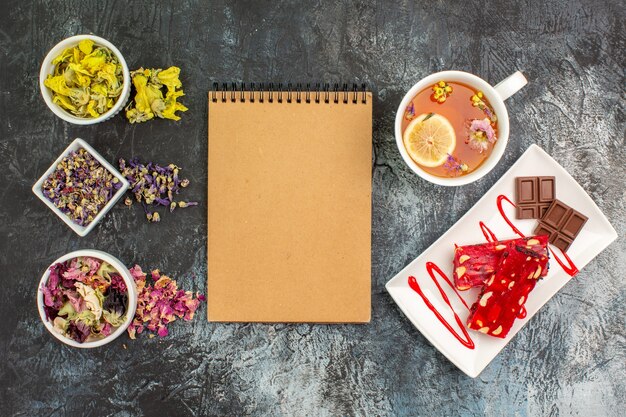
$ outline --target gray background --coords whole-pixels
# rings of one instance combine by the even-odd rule
[[[33,2],[4,0],[0,20],[0,265],[0,403],[3,415],[409,415],[618,415],[624,404],[625,199],[624,138],[624,5],[620,0],[500,1],[303,2],[73,1]],[[187,289],[206,291],[206,94],[213,81],[286,82],[347,81],[367,82],[374,92],[373,173],[372,323],[365,325],[208,324],[203,306],[193,323],[175,323],[168,338],[130,340],[124,336],[104,348],[86,351],[71,349],[55,341],[41,325],[35,306],[36,284],[49,263],[66,252],[83,248],[99,248],[121,258],[126,264],[161,269]],[[428,246],[470,208],[533,142],[541,146],[567,169],[601,208],[621,236],[543,308],[477,379],[469,379],[438,353],[401,313],[384,289],[384,283]],[[443,69],[467,70],[495,83],[520,68],[531,83],[508,102],[512,132],[505,156],[494,171],[476,183],[456,189],[433,186],[412,174],[399,157],[393,137],[394,113],[405,91],[424,75]],[[158,120],[134,126],[121,117],[90,127],[77,127],[57,119],[41,100],[37,80],[40,63],[50,48],[65,37],[90,32],[107,38],[121,50],[131,68],[181,66],[188,110],[179,123]],[[163,215],[161,224],[147,224],[139,207],[116,206],[87,238],[79,238],[31,194],[30,187],[75,136],[84,138],[111,161],[131,156],[181,165],[192,183],[184,195],[202,202],[200,207]]]

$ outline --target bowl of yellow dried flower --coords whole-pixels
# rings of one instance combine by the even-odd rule
[[[107,40],[93,35],[78,35],[66,39],[54,46],[44,59],[40,72],[40,88],[44,100],[53,113],[62,119],[73,124],[84,125],[99,123],[112,117],[124,107],[130,96],[131,81],[128,67],[119,50]]]

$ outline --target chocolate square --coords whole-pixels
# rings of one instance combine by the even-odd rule
[[[537,219],[541,218],[555,197],[555,177],[551,176],[539,176],[535,177],[516,177],[516,207],[517,205],[516,216],[519,219]]]
[[[534,219],[538,218],[537,207],[530,206],[528,207],[521,206],[517,207],[517,216],[515,216],[519,219]]]
[[[553,244],[564,252],[568,249],[572,242],[572,240],[564,236],[559,234],[554,240]]]
[[[538,216],[537,218],[540,219],[544,216],[550,206],[550,204],[543,204],[538,206],[539,211]]]
[[[527,177],[521,177],[523,178],[518,178],[517,185],[518,200],[517,202],[521,204],[528,203],[533,203],[537,201],[537,178]]]
[[[573,210],[569,218],[565,221],[563,226],[561,229],[561,233],[573,239],[575,238],[582,228],[586,222],[587,222],[588,218],[577,211]]]
[[[536,228],[533,234],[538,236],[541,235],[548,235],[550,239],[554,235],[558,233],[557,230],[553,229],[546,225],[542,223],[539,223],[539,224]]]
[[[538,225],[535,230],[535,235],[549,234],[549,242],[560,249],[564,252],[569,248],[580,231],[589,218],[560,201],[555,199],[540,220]]]
[[[554,200],[552,204],[548,209],[545,214],[542,218],[542,222],[556,229],[559,229],[565,221],[569,213],[568,212],[571,208],[558,200]]]
[[[539,184],[538,188],[539,192],[539,196],[538,201],[542,203],[551,203],[555,198],[555,177],[538,177]]]

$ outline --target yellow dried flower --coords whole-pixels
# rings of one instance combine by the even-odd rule
[[[432,87],[433,92],[432,97],[433,100],[439,103],[443,103],[446,101],[447,97],[451,95],[453,90],[449,84],[444,81],[440,81]]]
[[[66,49],[52,61],[54,68],[53,73],[44,81],[44,85],[53,92],[52,101],[74,116],[84,118],[95,118],[107,112],[121,94],[123,81],[122,67],[117,58],[110,49],[96,44],[90,40],[82,40],[77,46]]]
[[[58,94],[53,96],[53,103],[57,104],[61,107],[67,110],[72,111],[76,111],[76,107],[72,105],[72,104],[68,97]]]
[[[90,40],[91,39],[86,39],[78,43],[78,49],[86,55],[90,54],[93,50],[94,41]]]
[[[174,120],[180,120],[180,116],[175,113],[179,111],[183,112],[189,109],[176,100],[185,94],[182,89],[182,84],[179,78],[180,72],[180,68],[173,66],[165,70],[159,69],[147,69],[141,68],[130,73],[136,92],[134,99],[126,108],[126,116],[130,123],[138,123],[147,121],[156,117]]]
[[[492,123],[497,123],[497,117],[495,113],[488,103],[483,100],[484,95],[481,91],[477,91],[474,95],[472,95],[470,99],[472,103],[472,106],[476,107],[483,111]]]

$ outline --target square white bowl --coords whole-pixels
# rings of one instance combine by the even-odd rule
[[[61,154],[52,164],[33,186],[32,190],[34,194],[48,206],[51,210],[77,234],[82,237],[86,236],[98,223],[102,218],[115,204],[125,193],[130,187],[129,183],[120,172],[116,169],[92,147],[82,139],[76,138]],[[102,209],[97,214],[93,221],[86,226],[81,226],[73,221],[47,198],[44,196],[42,188],[44,182],[55,170],[57,166],[70,152],[83,148],[97,160],[103,167],[117,178],[122,185]]]

